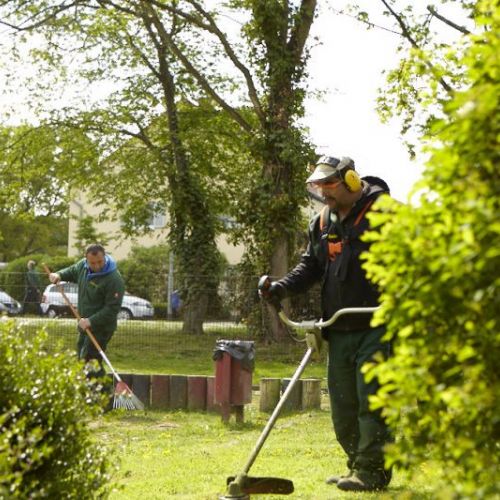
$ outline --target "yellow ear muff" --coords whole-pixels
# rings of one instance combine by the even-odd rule
[[[350,169],[345,172],[343,179],[346,186],[349,191],[354,192],[359,191],[362,187],[362,182],[360,177],[355,170]]]

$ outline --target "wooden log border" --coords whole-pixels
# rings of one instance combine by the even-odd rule
[[[185,375],[144,375],[127,373],[119,375],[144,404],[146,408],[168,410],[179,410],[202,411],[221,413],[221,399],[230,408],[234,405],[231,399],[231,388],[227,381],[217,386],[216,376]],[[296,384],[283,409],[288,412],[299,411],[305,411],[321,408],[321,379],[300,379]],[[259,386],[260,394],[259,411],[269,413],[273,411],[291,379],[267,378],[261,378]],[[251,385],[248,379],[243,382],[250,390],[245,389],[237,403],[251,403]],[[227,372],[229,372],[229,366],[225,366]]]

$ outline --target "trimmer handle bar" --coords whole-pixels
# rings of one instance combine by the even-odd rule
[[[337,311],[326,321],[321,320],[306,320],[299,322],[292,321],[287,317],[279,303],[274,305],[281,320],[287,325],[296,329],[308,330],[326,328],[336,322],[338,318],[346,314],[374,313],[380,307],[354,307],[344,308]],[[258,291],[261,296],[265,297],[271,285],[272,281],[268,275],[264,275],[259,279],[258,286]]]
[[[336,322],[338,318],[344,315],[349,314],[373,313],[379,309],[379,307],[352,307],[348,308],[344,308],[337,311],[326,321],[321,320],[305,320],[300,322],[296,322],[289,319],[281,309],[278,314],[281,320],[287,325],[296,329],[300,329],[307,330],[325,328]]]

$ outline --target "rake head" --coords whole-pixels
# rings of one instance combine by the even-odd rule
[[[132,391],[125,382],[121,381],[116,384],[115,389],[113,404],[113,408],[116,409],[122,408],[128,410],[144,410],[144,405],[139,399]]]

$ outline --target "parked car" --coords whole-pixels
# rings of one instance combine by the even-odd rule
[[[46,287],[43,294],[41,304],[42,312],[50,318],[54,318],[60,316],[66,316],[71,315],[70,309],[66,304],[62,295],[58,289],[58,285],[51,284]],[[154,308],[150,302],[144,299],[125,293],[122,304],[122,308],[118,314],[118,319],[129,319],[152,318],[154,314]],[[74,307],[78,307],[78,286],[74,283],[60,281],[59,286],[63,287],[64,292]]]
[[[19,302],[2,290],[0,290],[0,313],[6,313],[9,315],[14,315],[22,313],[22,306],[20,302]]]

